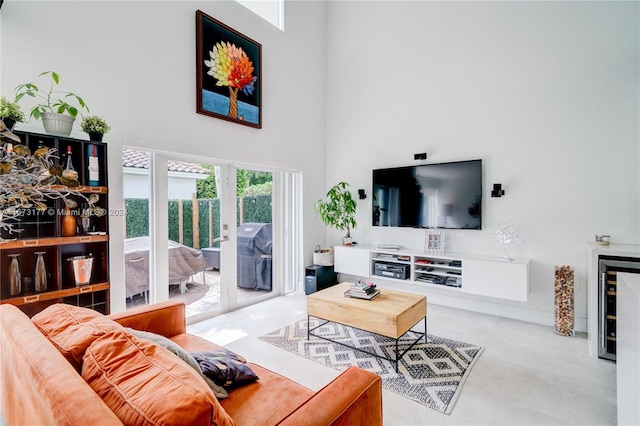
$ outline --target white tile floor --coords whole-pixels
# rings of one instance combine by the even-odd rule
[[[615,364],[589,357],[586,336],[564,337],[556,335],[550,327],[434,305],[428,305],[428,333],[483,346],[485,350],[471,372],[450,415],[442,414],[390,392],[383,391],[384,425],[616,425],[616,393]],[[339,374],[337,371],[293,354],[261,341],[257,337],[306,317],[305,295],[300,293],[277,298],[189,326],[188,331],[227,347],[252,361],[292,379],[313,390],[319,389]]]

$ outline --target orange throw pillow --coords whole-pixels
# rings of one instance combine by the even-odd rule
[[[63,332],[66,328],[95,319],[105,317],[100,313],[91,309],[65,304],[60,303],[49,306],[37,314],[33,316],[31,320],[42,333],[44,335],[50,338],[55,336],[59,333]]]
[[[97,338],[86,351],[83,359],[82,376],[85,380],[125,425],[205,425],[230,426],[235,424],[216,399],[206,383],[194,370],[168,350],[152,342],[139,339],[124,331],[114,331]]]
[[[80,372],[83,357],[86,350],[95,339],[109,332],[124,329],[121,325],[99,313],[90,309],[63,304],[57,304],[49,307],[33,317],[32,321],[48,338],[59,351],[76,369]]]
[[[33,317],[32,321],[36,326],[51,342],[68,361],[79,371],[85,351],[94,340],[102,335],[114,330],[123,329],[118,323],[91,309],[64,304],[56,304],[48,307]]]
[[[50,339],[52,342],[67,360],[79,371],[81,370],[84,354],[88,347],[98,338],[110,332],[125,329],[121,325],[110,319],[106,318],[100,318],[87,322],[71,326],[61,333]]]

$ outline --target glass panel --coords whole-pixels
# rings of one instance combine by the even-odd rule
[[[181,298],[186,304],[186,318],[209,316],[222,308],[221,293],[220,258],[220,215],[221,203],[218,194],[220,167],[170,160],[168,162],[168,186],[169,288],[169,298]]]
[[[237,303],[244,306],[254,299],[267,295],[273,291],[273,239],[272,214],[273,173],[246,169],[237,169],[237,218],[238,222],[237,237]]]
[[[241,4],[254,13],[267,21],[284,32],[284,0],[263,0],[259,1],[253,0],[236,0]]]
[[[149,163],[149,153],[145,151],[123,148],[123,195],[125,200],[126,220],[125,251],[125,281],[126,305],[128,309],[149,303],[149,266],[150,262],[149,243],[149,205],[150,200]]]

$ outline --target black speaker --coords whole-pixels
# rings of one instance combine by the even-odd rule
[[[414,154],[414,160],[426,160],[427,158],[427,153],[418,153]]]
[[[505,191],[502,189],[502,185],[498,183],[499,184],[493,184],[493,189],[491,192],[491,196],[494,197],[500,197],[504,195],[505,195]]]

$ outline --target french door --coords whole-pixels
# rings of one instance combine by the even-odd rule
[[[128,214],[130,205],[140,204],[148,210],[148,228],[141,231],[131,224],[142,220],[127,217],[127,234],[125,246],[125,259],[126,279],[136,276],[135,283],[141,286],[130,291],[131,283],[127,282],[127,307],[181,297],[187,305],[188,322],[195,322],[214,315],[264,300],[294,289],[301,278],[302,260],[299,250],[301,243],[299,202],[301,184],[299,174],[290,172],[261,170],[253,166],[240,166],[227,162],[188,158],[172,154],[145,152],[148,157],[147,191],[142,195],[126,194],[136,188],[127,174],[143,174],[139,170],[132,172],[125,167],[124,177],[125,197]],[[139,248],[135,244],[147,245],[147,258],[137,253],[132,257],[130,247]],[[260,180],[246,191],[248,176]],[[204,190],[197,187],[197,182],[203,182]],[[207,187],[216,189],[207,193]]]

